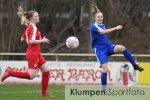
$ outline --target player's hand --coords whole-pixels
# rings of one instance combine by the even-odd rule
[[[115,30],[119,30],[122,29],[122,25],[119,25],[115,27],[117,29]]]
[[[24,42],[25,40],[25,38],[21,37],[21,42]]]
[[[47,37],[45,36],[40,40],[44,43],[49,43],[49,39],[45,38]]]

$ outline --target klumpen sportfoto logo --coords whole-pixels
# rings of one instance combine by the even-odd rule
[[[140,100],[145,100],[145,98],[149,98],[150,96],[150,88],[146,86],[137,86],[137,85],[126,87],[128,86],[121,85],[123,86],[119,85],[120,86],[112,85],[107,85],[106,91],[103,91],[102,88],[104,88],[100,85],[66,85],[65,88],[65,100],[78,100],[83,98],[85,100],[108,100],[112,98],[116,99],[114,100],[119,100],[121,98],[122,98],[121,100],[136,100],[138,98]]]
[[[70,89],[70,95],[73,96],[81,96],[79,95],[85,96],[89,96],[89,97],[101,95],[115,96],[119,95],[120,96],[125,96],[129,95],[134,96],[138,96],[141,95],[139,96],[145,95],[145,91],[141,89],[136,88],[138,89],[133,88],[135,89],[130,88],[124,89],[115,89],[109,88],[105,91],[101,90],[92,90],[86,89],[80,90],[82,89],[72,88],[74,89]]]

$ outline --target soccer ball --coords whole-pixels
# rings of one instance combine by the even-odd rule
[[[78,38],[77,38],[73,36],[69,37],[68,37],[66,41],[66,46],[69,48],[77,48],[79,44],[79,42]]]

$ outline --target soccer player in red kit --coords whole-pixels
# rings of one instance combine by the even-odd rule
[[[30,80],[34,78],[38,72],[38,69],[40,69],[42,73],[42,82],[41,80],[42,87],[42,91],[41,96],[49,96],[47,92],[48,85],[49,81],[49,73],[48,64],[46,62],[45,58],[41,55],[40,48],[40,44],[43,43],[49,43],[49,40],[45,37],[44,36],[41,40],[41,34],[37,28],[36,25],[39,21],[39,17],[38,13],[34,10],[30,10],[29,12],[24,12],[24,11],[21,7],[17,10],[19,10],[18,15],[19,15],[21,19],[21,23],[22,25],[26,25],[27,27],[21,38],[21,42],[26,41],[28,45],[28,47],[26,51],[26,58],[28,62],[28,72],[26,72],[14,71],[8,68],[7,68],[5,72],[2,76],[1,81],[3,82],[6,78],[10,77],[10,76],[19,78],[24,79],[28,79]]]

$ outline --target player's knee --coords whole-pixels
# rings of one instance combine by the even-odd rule
[[[34,77],[32,76],[30,76],[30,80],[34,79]]]
[[[32,74],[30,74],[30,80],[34,79],[36,75]]]
[[[127,48],[124,46],[122,46],[121,51],[122,52]]]
[[[102,72],[106,73],[108,70],[108,65],[107,64],[103,64],[102,67]]]
[[[29,69],[28,72],[30,76],[30,78],[31,80],[35,78],[37,76],[38,72],[38,70],[36,69]]]
[[[122,52],[126,49],[126,47],[121,45],[119,48],[119,51]]]

